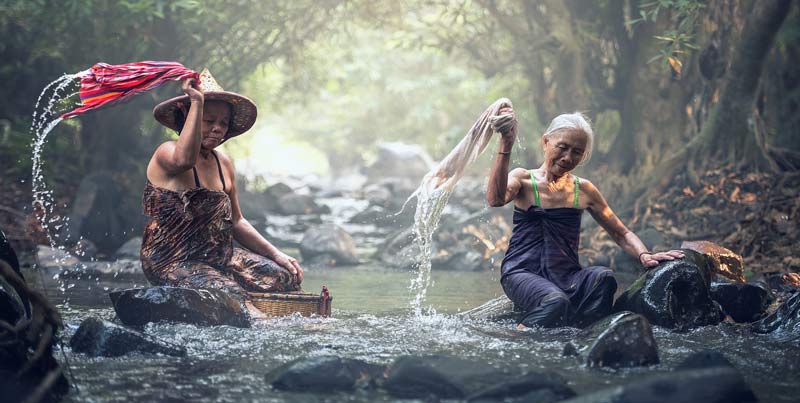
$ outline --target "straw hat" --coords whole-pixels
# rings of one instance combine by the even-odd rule
[[[216,81],[207,69],[203,69],[200,75],[200,82],[199,87],[204,94],[204,101],[221,101],[229,103],[232,107],[232,117],[225,140],[243,133],[252,127],[256,119],[257,113],[257,108],[254,102],[248,98],[236,93],[225,91]],[[162,102],[154,108],[153,113],[156,120],[165,126],[179,132],[178,125],[176,121],[176,114],[181,113],[185,116],[188,112],[190,101],[188,95],[182,95]]]

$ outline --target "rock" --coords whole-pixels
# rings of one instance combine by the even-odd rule
[[[278,199],[277,212],[281,214],[288,215],[319,214],[323,213],[324,209],[317,204],[312,196],[292,193],[283,195]]]
[[[378,250],[377,258],[384,264],[394,267],[409,270],[413,269],[417,264],[417,258],[420,254],[419,248],[414,241],[414,236],[411,228],[398,231],[388,237]]]
[[[506,296],[504,295],[489,301],[477,307],[459,314],[461,316],[473,320],[493,320],[516,319],[518,312],[516,311],[513,302]]]
[[[118,317],[123,324],[131,326],[142,326],[148,323],[165,321],[187,323],[204,326],[226,325],[238,327],[250,327],[250,317],[244,306],[239,301],[220,290],[208,289],[195,289],[172,287],[149,287],[110,292],[109,294]]]
[[[653,365],[659,363],[657,344],[653,335],[651,326],[644,316],[630,312],[621,312],[602,319],[580,333],[577,338],[569,343],[575,345],[575,349],[565,348],[565,355],[570,350],[574,350],[584,359],[587,366],[592,367],[606,367],[617,368]]]
[[[141,232],[143,216],[129,213],[133,211],[140,211],[139,202],[129,199],[125,190],[109,172],[95,172],[86,176],[81,180],[75,198],[70,205],[72,209],[69,215],[69,232],[62,233],[61,237],[68,243],[76,242],[81,237],[92,241],[101,252],[109,253],[117,249],[127,238],[126,233],[132,229],[136,232]]]
[[[264,194],[270,198],[276,201],[280,199],[284,195],[295,193],[292,188],[286,184],[281,182],[278,182],[272,185],[271,185],[265,189]]]
[[[319,356],[317,357],[303,357],[290,362],[272,371],[266,375],[266,382],[276,389],[283,390],[305,392],[309,391],[322,393],[336,391],[352,391],[370,386],[376,378],[382,375],[384,370],[383,366],[368,363],[363,361],[333,356]]]
[[[715,403],[742,402],[757,402],[758,400],[739,372],[735,368],[719,367],[714,368],[678,371],[656,375],[621,386],[613,387],[564,401],[563,403],[636,403],[642,402],[659,403],[692,402]]]
[[[725,283],[713,283],[710,289],[712,299],[720,304],[725,314],[729,315],[735,321],[741,323],[748,323],[760,319],[774,299],[772,293],[764,286],[754,283],[745,284]]]
[[[370,184],[364,188],[363,193],[364,198],[368,201],[371,206],[378,206],[386,208],[392,206],[392,198],[393,198],[391,190],[385,186],[378,184]]]
[[[782,341],[787,341],[800,339],[800,292],[796,292],[793,296],[781,304],[775,312],[768,316],[752,324],[750,328],[754,333],[768,333]]]
[[[186,348],[159,340],[152,336],[93,317],[89,317],[83,321],[70,341],[70,346],[74,351],[96,357],[102,356],[107,357],[115,357],[134,352],[146,354],[159,354],[182,357],[187,355]]]
[[[358,264],[359,260],[356,254],[355,242],[351,236],[343,229],[337,225],[333,224],[324,224],[310,229],[304,233],[303,238],[300,244],[300,251],[304,261],[307,260],[321,259],[332,265],[349,265]]]
[[[476,271],[488,268],[489,264],[485,262],[482,255],[473,250],[467,249],[460,244],[455,246],[455,250],[444,254],[438,254],[433,257],[432,264],[436,269],[466,271]]]
[[[432,355],[434,356],[400,356],[389,369],[383,387],[391,396],[408,399],[449,399],[494,400],[523,395],[538,390],[548,390],[561,399],[575,395],[557,375],[551,373],[539,374],[528,374],[524,376],[510,376],[483,362],[471,361],[456,357]]]
[[[778,292],[789,293],[793,293],[800,290],[800,274],[796,273],[772,273],[764,276],[764,280],[770,288]]]
[[[667,261],[641,275],[614,303],[614,311],[630,311],[644,315],[653,324],[669,328],[685,329],[720,323],[724,316],[718,304],[711,299],[709,291],[710,283],[710,270],[705,257],[697,252],[685,250],[686,258],[672,261]]]
[[[9,282],[4,276],[0,276],[0,320],[10,325],[16,325],[21,319],[29,319],[30,315],[29,302],[25,296],[20,294],[20,291]],[[7,268],[12,267],[2,260],[0,265],[6,265]]]
[[[721,353],[711,350],[705,350],[699,352],[693,353],[684,359],[676,368],[676,370],[689,369],[701,369],[719,367],[725,367],[734,368],[730,361]]]
[[[706,256],[710,263],[712,273],[718,274],[735,282],[742,283],[746,281],[744,274],[743,262],[742,257],[723,247],[708,241],[684,241],[681,245],[681,249],[687,249],[695,251]]]
[[[396,142],[389,142],[377,144],[378,152],[377,160],[365,170],[369,180],[373,182],[378,179],[392,176],[414,178],[418,182],[434,165],[433,160],[421,146],[417,145],[412,145]]]
[[[142,243],[142,237],[135,237],[128,240],[122,245],[117,250],[114,254],[113,257],[117,259],[123,259],[140,260],[141,247]]]
[[[575,396],[575,392],[567,386],[563,378],[554,373],[531,373],[501,381],[499,384],[487,388],[473,394],[466,399],[469,401],[507,401],[511,399],[522,402],[536,402],[540,403],[551,402],[557,402]]]
[[[69,252],[43,245],[38,245],[37,250],[37,266],[45,268],[68,268],[73,267],[79,263],[80,263],[79,259],[73,256]]]

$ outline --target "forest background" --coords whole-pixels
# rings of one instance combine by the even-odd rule
[[[800,271],[800,260],[782,251],[798,240],[800,148],[800,5],[790,0],[735,1],[649,0],[500,1],[496,0],[375,1],[179,0],[2,0],[0,8],[0,170],[0,209],[6,217],[29,217],[33,105],[44,86],[62,74],[81,71],[100,61],[115,64],[143,60],[174,60],[196,70],[207,66],[225,89],[240,92],[257,101],[260,117],[254,132],[224,146],[235,159],[253,162],[242,169],[249,188],[259,190],[269,172],[338,175],[371,162],[378,142],[399,141],[421,145],[438,160],[458,142],[481,111],[498,97],[512,98],[521,127],[521,138],[512,160],[514,166],[535,167],[541,161],[538,140],[549,120],[561,112],[583,111],[594,121],[597,143],[592,159],[577,172],[597,184],[623,219],[635,229],[649,225],[678,237],[706,237],[724,244],[753,261],[773,257],[778,270]],[[123,105],[87,114],[59,125],[44,150],[46,180],[65,207],[75,198],[83,177],[100,172],[112,178],[119,199],[107,218],[110,235],[96,242],[101,249],[112,250],[133,233],[140,233],[140,203],[147,162],[156,145],[175,136],[153,121],[151,111],[154,104],[178,93],[178,85],[168,85]],[[490,159],[482,158],[471,174],[486,176]],[[4,231],[13,232],[12,218],[5,218]],[[700,217],[717,214],[724,218],[709,221]]]

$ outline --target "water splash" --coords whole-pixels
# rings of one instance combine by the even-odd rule
[[[480,116],[457,146],[440,162],[438,166],[426,174],[417,190],[411,194],[404,204],[403,210],[413,196],[417,198],[415,217],[413,231],[419,251],[417,258],[417,277],[413,279],[409,288],[415,295],[410,303],[416,317],[422,316],[422,307],[428,288],[431,284],[431,267],[433,235],[452,192],[468,166],[482,154],[496,130],[504,132],[517,123],[512,114],[497,115],[502,107],[513,107],[509,99],[500,98],[487,108]]]
[[[40,94],[35,104],[30,131],[33,136],[32,151],[32,183],[33,199],[32,206],[47,237],[51,247],[56,248],[58,235],[54,232],[68,233],[68,225],[67,221],[55,216],[54,211],[55,204],[52,191],[47,189],[43,172],[42,152],[47,140],[48,134],[64,119],[60,116],[64,111],[73,109],[81,103],[76,98],[77,93],[73,87],[87,71],[73,74],[65,74],[47,85]]]

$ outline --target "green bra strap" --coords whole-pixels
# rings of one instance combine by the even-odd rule
[[[574,192],[574,201],[573,205],[576,210],[579,206],[579,179],[576,175],[575,177]]]
[[[533,171],[534,170],[529,171],[533,187],[534,192],[535,204],[537,206],[541,206],[539,195],[538,188],[535,177]]]

